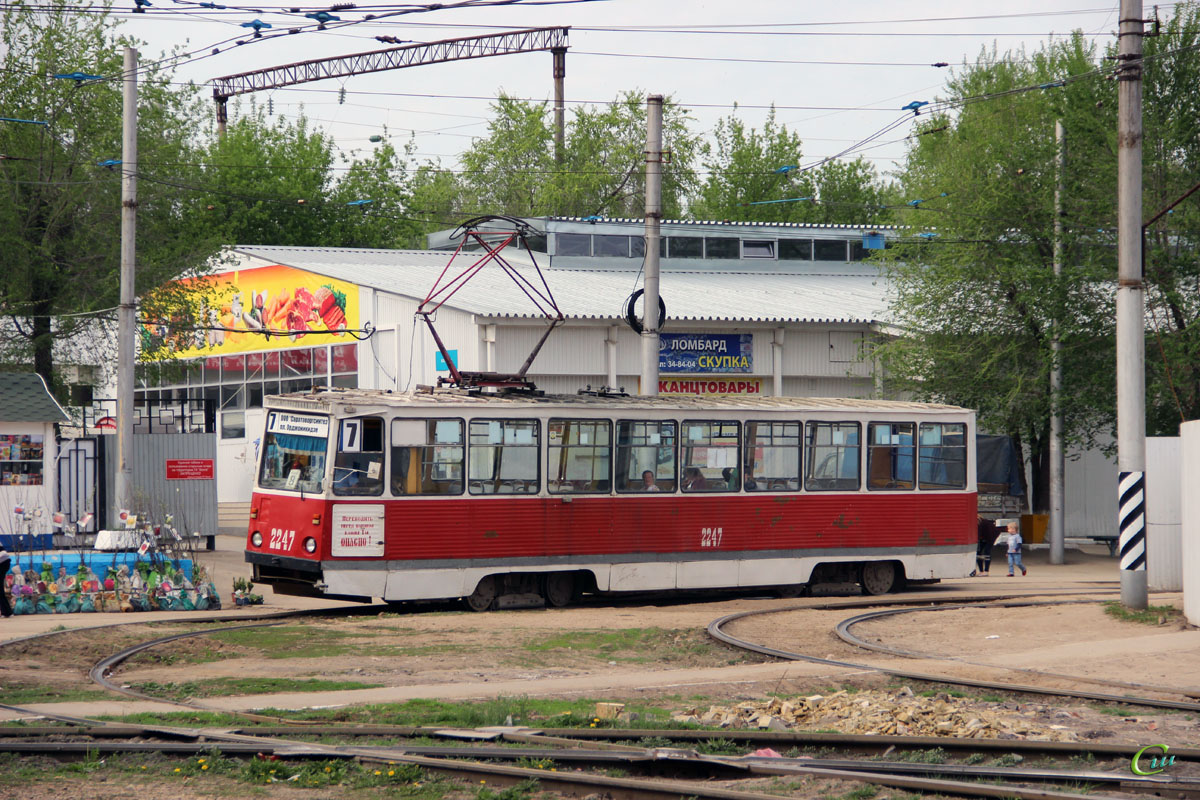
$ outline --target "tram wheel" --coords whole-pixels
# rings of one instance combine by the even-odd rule
[[[808,584],[786,584],[775,587],[775,594],[782,599],[791,599],[803,596],[807,593],[808,588]]]
[[[552,607],[563,607],[569,604],[575,595],[576,581],[575,576],[571,573],[552,573],[546,576],[543,594],[547,604]]]
[[[880,595],[890,593],[896,584],[896,565],[891,562],[867,562],[862,565],[860,582],[864,595]]]
[[[470,610],[478,612],[487,611],[491,609],[495,601],[497,593],[495,580],[493,576],[487,576],[480,580],[472,594],[465,598],[465,603]]]

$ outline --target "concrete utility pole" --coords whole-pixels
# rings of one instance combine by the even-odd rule
[[[564,88],[566,47],[558,47],[551,50],[553,62],[555,135],[555,158],[557,163],[561,164],[565,156],[564,148],[565,128],[565,109]]]
[[[1141,0],[1120,0],[1118,63],[1118,284],[1116,300],[1117,378],[1120,579],[1122,604],[1131,609],[1145,609],[1148,604],[1145,531],[1145,424],[1144,345],[1145,319],[1142,265],[1142,79],[1143,9]]]
[[[1064,473],[1063,421],[1061,407],[1062,383],[1061,344],[1057,320],[1050,345],[1054,362],[1050,379],[1052,409],[1050,423],[1050,487],[1050,515],[1049,522],[1050,564],[1065,564]],[[1063,205],[1065,158],[1065,132],[1061,120],[1055,122],[1056,160],[1056,183],[1054,201],[1054,260],[1053,269],[1056,281],[1061,277],[1063,256]]]
[[[117,375],[117,465],[113,502],[116,509],[129,508],[131,503],[134,382],[134,369],[136,353],[135,334],[135,252],[137,169],[137,74],[138,52],[127,46],[124,51],[122,171],[122,193]]]
[[[662,95],[651,95],[647,99],[646,185],[645,218],[645,252],[644,315],[642,339],[641,395],[657,397],[659,372],[659,249],[661,237],[661,215],[662,120],[663,100]]]

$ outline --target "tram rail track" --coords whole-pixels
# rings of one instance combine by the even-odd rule
[[[68,725],[0,729],[0,737],[24,739],[19,742],[0,740],[0,752],[77,758],[89,753],[154,752],[183,757],[218,749],[232,757],[351,758],[368,763],[404,763],[469,782],[515,783],[536,778],[544,789],[586,794],[605,793],[617,800],[657,800],[691,795],[702,800],[779,800],[775,795],[715,787],[704,782],[720,775],[738,778],[803,776],[860,782],[906,790],[966,797],[1016,797],[1025,800],[1077,800],[1079,794],[1042,787],[1065,784],[1102,786],[1125,793],[1146,793],[1200,799],[1200,779],[1178,779],[1084,770],[1019,770],[963,764],[935,764],[838,758],[754,759],[700,755],[692,748],[721,740],[747,745],[872,754],[939,748],[959,757],[1013,753],[1065,759],[1094,758],[1128,760],[1138,748],[1111,744],[941,737],[817,734],[755,730],[539,729],[492,731],[505,745],[478,746],[322,744],[294,737],[477,738],[482,734],[426,726],[336,725],[235,712],[252,723],[282,723],[221,730],[127,725],[60,716]],[[931,598],[859,598],[812,602],[727,615],[708,625],[715,639],[741,647],[721,626],[748,616],[811,609],[828,610],[904,606],[856,615],[838,624],[848,635],[856,623],[905,611],[982,605],[979,600],[1029,604],[1006,592],[963,604],[958,596],[930,606]],[[142,642],[99,660],[88,674],[100,685],[119,694],[205,711],[203,703],[164,700],[117,685],[110,676],[132,654],[183,638],[232,629],[282,624],[295,617],[378,613],[378,606],[259,614],[238,624],[173,634]],[[1200,704],[1052,689],[907,672],[786,652],[747,642],[751,650],[781,658],[878,671],[918,680],[1175,709],[1200,710]],[[693,770],[701,780],[618,778],[565,771],[552,772],[489,762],[547,758],[581,768],[623,765],[625,769]],[[1179,762],[1200,762],[1200,749],[1171,748]],[[1108,591],[1039,592],[1040,597],[1098,596]],[[170,620],[179,624],[230,622],[228,615],[212,618]],[[679,747],[646,747],[628,743],[652,737]],[[35,715],[41,713],[16,706],[2,706]],[[900,656],[929,658],[927,654],[891,653]],[[46,741],[86,737],[88,741]]]
[[[445,737],[489,735],[500,741],[541,741],[546,746],[510,748],[491,744],[454,747],[404,744],[336,745],[273,738],[263,732],[225,731],[225,732],[124,725],[118,732],[105,726],[73,731],[76,737],[103,738],[105,742],[0,742],[0,750],[23,755],[78,758],[110,753],[160,753],[179,756],[200,756],[218,747],[224,756],[281,759],[355,759],[367,763],[410,764],[454,778],[517,782],[535,778],[543,788],[558,788],[561,791],[602,791],[615,797],[643,798],[694,796],[705,800],[755,800],[773,795],[716,788],[704,782],[764,777],[811,776],[965,797],[1017,797],[1024,800],[1061,800],[1079,794],[1029,787],[1023,784],[1101,786],[1132,793],[1200,798],[1200,779],[1139,776],[1096,770],[1038,768],[866,760],[861,759],[704,756],[691,749],[622,745],[621,750],[571,749],[561,745],[579,740],[572,737],[573,730],[552,729],[466,731],[402,728],[407,733]],[[945,738],[772,734],[774,744],[820,742],[828,750],[834,742],[856,749],[872,738],[914,745],[913,739],[927,739],[943,748],[970,748],[974,752],[1000,749],[1057,753],[1060,757],[1096,754],[1127,758],[1134,748],[1113,745],[1073,745],[1069,750],[1063,743]],[[616,778],[579,772],[563,772],[487,763],[502,760],[553,759],[582,769],[616,766],[659,774],[655,778]],[[692,744],[727,732],[606,730],[605,738],[670,735]],[[17,731],[27,740],[48,737],[52,731],[63,736],[64,728]],[[1200,761],[1200,749],[1180,749],[1172,752],[1181,760]],[[173,737],[173,741],[133,741],[138,736]],[[397,726],[365,726],[376,734]],[[111,734],[137,735],[117,742]],[[988,744],[1003,744],[1008,748],[992,748]]]

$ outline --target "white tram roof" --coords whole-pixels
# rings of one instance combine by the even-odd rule
[[[888,310],[888,282],[875,265],[862,262],[772,262],[772,270],[663,270],[662,292],[670,319],[696,321],[844,323],[854,324],[889,323],[893,319]],[[270,264],[280,264],[421,301],[447,266],[451,252],[433,251],[238,245],[233,252]],[[635,269],[548,268],[550,258],[538,255],[538,261],[561,312],[569,319],[614,320],[620,318],[624,302],[636,286]],[[521,319],[542,317],[503,269],[489,263],[446,302],[446,306],[484,317]],[[524,273],[530,258],[509,248],[503,256]],[[455,263],[454,274],[479,258],[479,253],[465,253]]]
[[[319,389],[309,393],[295,393],[268,397],[265,406],[297,411],[329,413],[339,406],[345,412],[350,405],[356,414],[376,412],[387,409],[478,407],[497,406],[535,408],[549,406],[597,410],[607,408],[626,410],[735,411],[740,410],[842,412],[850,413],[883,412],[914,414],[970,413],[969,409],[951,405],[906,401],[821,397],[771,397],[674,395],[653,397],[579,394],[571,395],[548,394],[539,396],[520,394],[472,393],[453,389],[439,389],[406,393],[361,389]]]

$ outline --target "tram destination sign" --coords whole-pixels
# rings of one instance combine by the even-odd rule
[[[295,414],[279,411],[272,411],[268,416],[267,433],[276,433],[309,436],[327,439],[329,430],[329,421],[328,417]]]
[[[660,333],[659,372],[665,373],[710,374],[719,373],[750,373],[753,369],[753,334]]]

